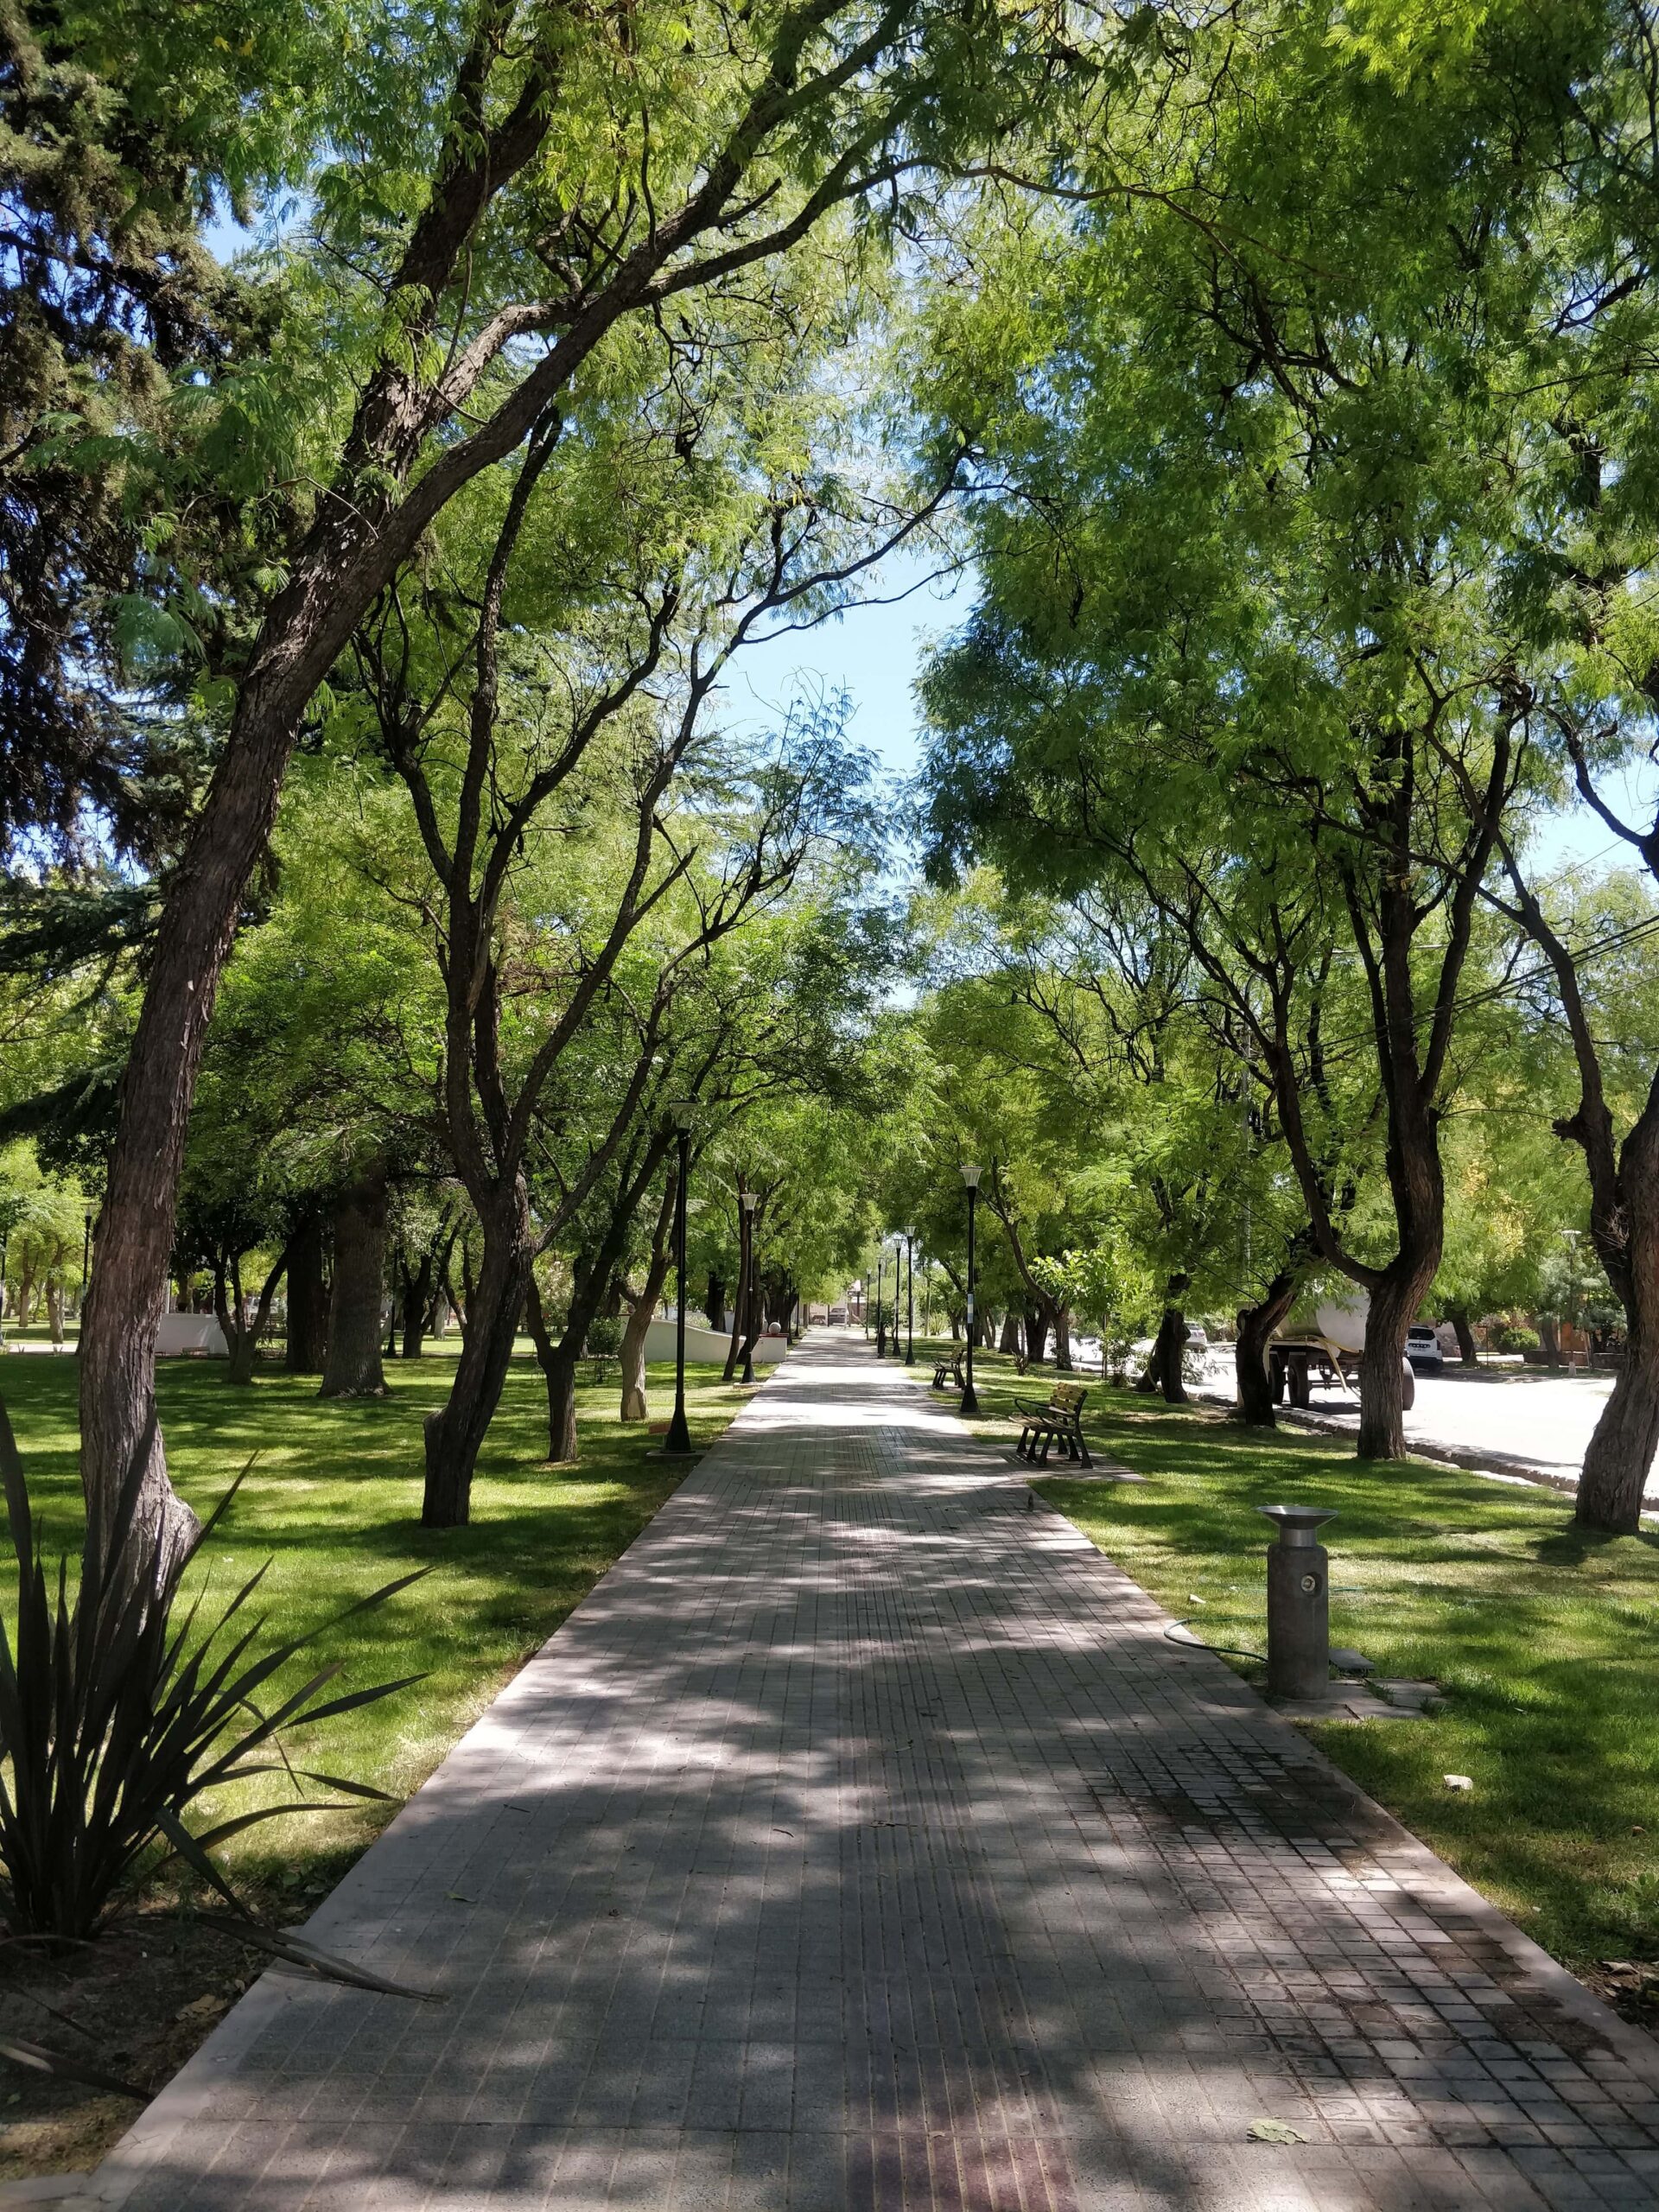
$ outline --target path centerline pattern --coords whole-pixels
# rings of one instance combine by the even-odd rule
[[[1166,1615],[928,1394],[835,1332],[810,1337],[333,1894],[307,1933],[384,1974],[442,1993],[432,2006],[268,1973],[148,2112],[92,2186],[132,2212],[1396,2212],[1491,2205],[1510,2212],[1659,2202],[1659,2071],[1649,2040],[1618,2020],[1351,1786],[1217,1658],[1166,1641]],[[1249,2140],[1259,2119],[1285,2122],[1302,2142]]]

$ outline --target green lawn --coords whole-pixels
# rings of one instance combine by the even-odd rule
[[[1416,1461],[1365,1467],[1324,1439],[1284,1430],[1268,1437],[1095,1382],[1086,1426],[1091,1441],[1149,1480],[1143,1487],[1047,1480],[1044,1492],[1090,1538],[1208,1643],[1263,1649],[1266,1547],[1273,1533],[1252,1508],[1280,1500],[1333,1506],[1341,1516],[1330,1526],[1332,1643],[1357,1647],[1387,1675],[1434,1678],[1447,1693],[1444,1711],[1420,1723],[1320,1726],[1312,1732],[1334,1760],[1565,1962],[1659,1959],[1659,1547],[1650,1536],[1599,1540],[1573,1529],[1569,1500],[1539,1488],[1516,1489]],[[976,1355],[981,1433],[1011,1441],[1018,1433],[996,1414],[1046,1389],[1052,1370],[1017,1380],[1010,1360]],[[1449,1792],[1446,1772],[1471,1777],[1472,1793]]]
[[[190,1578],[224,1597],[269,1560],[259,1605],[283,1635],[322,1620],[355,1599],[418,1567],[433,1572],[407,1593],[327,1637],[303,1662],[346,1662],[340,1688],[423,1672],[428,1679],[398,1695],[317,1728],[305,1763],[405,1796],[423,1780],[512,1672],[553,1630],[651,1517],[679,1479],[679,1471],[645,1456],[661,1440],[619,1421],[617,1384],[582,1388],[578,1409],[582,1463],[573,1470],[546,1467],[545,1389],[532,1360],[517,1359],[474,1482],[470,1526],[442,1533],[421,1528],[422,1417],[445,1397],[454,1353],[386,1363],[391,1395],[385,1401],[321,1402],[313,1381],[264,1370],[247,1390],[228,1387],[222,1363],[178,1359],[160,1363],[159,1400],[175,1483],[200,1511],[216,1500],[251,1453],[259,1455],[225,1522],[202,1554]],[[75,1362],[21,1353],[0,1361],[0,1389],[20,1440],[48,1550],[79,1547],[81,1508],[74,1461]],[[328,1815],[266,1823],[228,1845],[227,1859],[245,1883],[310,1888],[362,1848],[391,1808],[368,1806]],[[712,1442],[744,1400],[709,1365],[688,1370],[688,1408],[695,1442]],[[671,1410],[672,1368],[651,1370],[652,1415]],[[0,1586],[9,1618],[16,1589]],[[241,1808],[228,1797],[214,1812]]]

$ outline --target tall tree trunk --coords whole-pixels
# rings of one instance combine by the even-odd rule
[[[1559,1329],[1555,1315],[1541,1314],[1539,1319],[1540,1352],[1543,1363],[1550,1369],[1558,1369],[1562,1365]]]
[[[252,1383],[257,1350],[267,1327],[276,1293],[290,1262],[293,1239],[279,1253],[261,1288],[251,1314],[247,1313],[238,1255],[232,1254],[220,1259],[214,1270],[214,1310],[228,1350],[226,1379],[232,1384],[247,1386]]]
[[[50,1341],[55,1346],[60,1346],[65,1341],[63,1288],[60,1281],[54,1274],[48,1278],[44,1294]]]
[[[579,1459],[579,1441],[576,1421],[576,1374],[583,1320],[575,1330],[568,1324],[563,1338],[556,1343],[552,1339],[532,1271],[526,1289],[526,1319],[546,1389],[548,1416],[548,1465],[573,1465]],[[572,1296],[574,1309],[579,1291]]]
[[[1618,1190],[1624,1204],[1622,1264],[1608,1269],[1626,1311],[1627,1332],[1624,1357],[1585,1455],[1576,1499],[1575,1521],[1594,1529],[1631,1535],[1640,1532],[1643,1497],[1659,1443],[1659,1077],[1656,1080],[1647,1104],[1626,1138],[1618,1161]]]
[[[641,1292],[633,1301],[622,1335],[620,1352],[621,1375],[620,1419],[626,1423],[647,1419],[645,1345],[648,1328],[664,1287],[671,1262],[671,1239],[678,1184],[677,1166],[671,1164],[668,1170]]]
[[[1403,1424],[1406,1334],[1440,1264],[1439,1238],[1435,1239],[1432,1263],[1422,1258],[1412,1268],[1396,1258],[1371,1288],[1359,1372],[1361,1402],[1357,1457],[1369,1459],[1389,1459],[1402,1456],[1406,1448]]]
[[[752,1243],[747,1259],[741,1255],[738,1283],[733,1307],[729,1344],[721,1380],[728,1383],[733,1381],[740,1363],[750,1293],[750,1274],[752,1264]]]
[[[1261,1302],[1238,1310],[1235,1352],[1236,1417],[1246,1425],[1270,1428],[1277,1427],[1269,1363],[1269,1347],[1273,1335],[1294,1306],[1301,1276],[1288,1268],[1279,1273],[1267,1287]]]
[[[1459,1306],[1446,1308],[1446,1318],[1452,1328],[1457,1340],[1461,1364],[1468,1368],[1478,1368],[1479,1363],[1478,1350],[1466,1308]]]
[[[1004,1316],[998,1348],[1002,1354],[1017,1357],[1021,1348],[1021,1318],[1011,1308]]]
[[[1659,1351],[1648,1316],[1640,1330],[1634,1314],[1630,1319],[1625,1356],[1586,1450],[1580,1474],[1574,1520],[1599,1530],[1624,1535],[1638,1535],[1646,1482],[1659,1448]]]
[[[327,1355],[327,1303],[324,1269],[323,1224],[320,1214],[312,1214],[302,1224],[290,1244],[288,1282],[286,1369],[294,1374],[321,1374]]]
[[[1029,1363],[1035,1365],[1043,1360],[1046,1346],[1048,1324],[1046,1315],[1038,1308],[1027,1309],[1024,1318],[1027,1354]]]
[[[543,1369],[548,1402],[549,1430],[548,1459],[550,1465],[575,1464],[580,1455],[575,1410],[577,1351],[563,1344],[551,1348]]]
[[[267,845],[284,772],[306,703],[347,636],[366,596],[346,602],[330,557],[312,558],[273,604],[240,690],[229,737],[169,888],[147,966],[144,993],[121,1085],[119,1118],[110,1159],[83,1326],[79,1376],[81,1478],[90,1524],[105,1535],[130,1472],[143,1467],[130,1541],[130,1554],[156,1587],[170,1586],[196,1517],[171,1489],[155,1408],[154,1346],[164,1303],[185,1136],[207,1024],[240,916],[245,887]],[[341,559],[356,524],[340,519],[327,553]]]
[[[1065,1306],[1056,1306],[1052,1322],[1055,1341],[1055,1364],[1058,1371],[1068,1373],[1074,1371],[1071,1344],[1071,1313]]]
[[[501,1397],[531,1273],[528,1204],[521,1185],[502,1195],[492,1212],[482,1213],[483,1249],[479,1274],[470,1288],[463,1343],[448,1400],[426,1421],[423,1526],[443,1528],[465,1525],[469,1518],[471,1484],[478,1455]]]
[[[418,1269],[411,1274],[405,1264],[403,1274],[402,1309],[402,1356],[405,1360],[423,1357],[426,1310],[432,1293],[435,1264],[433,1253],[429,1249],[423,1254]]]
[[[215,1313],[227,1353],[226,1381],[233,1385],[248,1386],[252,1382],[257,1337],[246,1325],[238,1264],[234,1255],[221,1255],[216,1263],[213,1276],[213,1300]]]
[[[387,1183],[385,1160],[376,1160],[347,1186],[336,1204],[334,1218],[334,1281],[327,1351],[319,1395],[327,1398],[385,1395],[381,1338],[387,1210]]]
[[[1172,1302],[1165,1306],[1148,1370],[1154,1388],[1160,1389],[1166,1403],[1185,1404],[1188,1402],[1183,1371],[1183,1359],[1186,1338],[1184,1308]],[[1172,1281],[1171,1293],[1177,1295],[1186,1281]]]
[[[712,1330],[717,1331],[722,1326],[725,1313],[725,1286],[721,1276],[711,1271],[709,1274],[703,1310]]]

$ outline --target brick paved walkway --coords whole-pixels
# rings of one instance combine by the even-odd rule
[[[1406,2208],[1651,2205],[1659,2202],[1659,2078],[1652,2051],[1355,1791],[1217,1660],[1168,1643],[1152,1601],[965,1435],[941,1402],[836,1335],[802,1350],[359,1864],[311,1925],[316,1938],[447,1995],[430,2008],[267,1974],[99,2173],[99,2195],[132,2212],[1406,2212]],[[1260,2117],[1290,2122],[1304,2144],[1249,2140]]]

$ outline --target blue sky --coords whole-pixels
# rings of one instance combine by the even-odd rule
[[[972,578],[931,582],[935,560],[901,555],[887,563],[872,587],[872,598],[812,630],[788,632],[744,651],[730,673],[727,690],[728,714],[736,724],[764,720],[803,692],[846,690],[853,704],[849,739],[874,753],[887,772],[908,778],[918,763],[918,726],[912,690],[927,645],[965,620],[973,601]]]
[[[908,779],[918,766],[919,732],[913,689],[928,644],[965,621],[974,601],[973,575],[930,582],[931,560],[906,556],[891,562],[872,588],[879,595],[814,630],[785,634],[745,652],[731,673],[727,694],[729,716],[738,725],[769,720],[803,691],[846,690],[854,705],[849,736],[875,753],[888,773]],[[1549,871],[1573,864],[1597,871],[1633,864],[1634,855],[1587,808],[1573,805],[1541,828],[1531,848],[1533,864]],[[1642,825],[1650,820],[1659,797],[1659,772],[1645,762],[1603,779],[1606,797],[1625,819]]]

